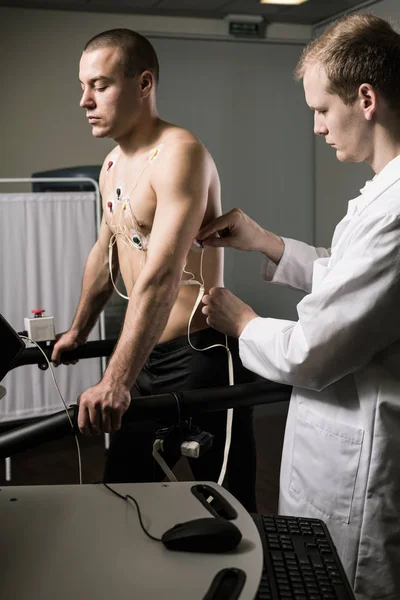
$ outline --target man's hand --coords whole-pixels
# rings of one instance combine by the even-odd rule
[[[201,229],[197,237],[198,241],[202,242],[203,246],[222,247],[230,247],[245,251],[256,250],[262,245],[261,239],[265,236],[265,230],[263,229],[240,209],[235,208],[222,216],[218,217]],[[214,234],[219,233],[219,238]]]
[[[269,259],[278,264],[283,253],[284,249],[284,242],[280,237],[262,228],[239,208],[235,208],[214,220],[201,229],[198,234],[196,240],[201,243],[203,247],[229,247],[246,251],[260,251],[266,255]]]
[[[202,313],[208,316],[206,320],[209,325],[221,332],[232,337],[238,338],[241,334],[247,323],[258,316],[251,308],[227,289],[214,287],[210,289],[209,294],[205,295],[202,300],[205,306],[202,309]]]
[[[100,383],[88,389],[79,396],[78,401],[79,406],[78,421],[78,426],[81,432],[85,435],[96,435],[102,432],[107,433],[118,430],[121,426],[121,420],[123,415],[129,407],[131,400],[130,391],[125,386],[118,384],[110,385],[101,381]]]
[[[62,352],[74,349],[83,344],[87,341],[84,337],[80,337],[71,330],[57,335],[57,340],[53,348],[51,359],[55,366],[58,366],[61,362],[66,365],[71,364],[75,364],[79,361],[75,360],[73,361],[63,362],[61,356]]]

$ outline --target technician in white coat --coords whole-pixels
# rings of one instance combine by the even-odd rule
[[[347,214],[336,228],[330,250],[311,247],[301,242],[279,237],[263,229],[238,209],[230,211],[200,231],[198,238],[206,246],[228,246],[244,250],[259,250],[266,256],[264,279],[309,292],[298,305],[298,321],[262,318],[225,288],[213,288],[204,299],[204,312],[210,325],[227,334],[239,337],[240,355],[244,365],[267,379],[293,386],[282,457],[279,513],[320,518],[327,523],[358,599],[400,599],[400,36],[384,21],[372,15],[358,14],[341,19],[307,47],[296,70],[297,77],[303,79],[306,101],[315,114],[314,131],[335,149],[340,161],[367,162],[377,175],[361,190],[361,195],[350,201]]]

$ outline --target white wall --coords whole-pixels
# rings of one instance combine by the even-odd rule
[[[0,133],[2,142],[1,146],[0,177],[29,176],[32,172],[66,166],[100,163],[114,142],[91,139],[83,111],[78,106],[80,95],[80,86],[78,80],[78,64],[83,46],[95,33],[116,27],[128,27],[144,33],[150,31],[157,35],[177,36],[186,35],[196,36],[201,35],[224,38],[227,25],[224,21],[149,17],[136,15],[118,15],[94,13],[39,10],[0,7],[0,29],[1,49],[0,56],[1,90]],[[276,24],[269,32],[269,39],[304,40],[311,35],[310,28]]]
[[[292,74],[304,43],[310,36],[310,28],[275,24],[268,28],[266,41],[237,41],[227,36],[227,23],[221,20],[162,19],[153,17],[7,8],[0,8],[0,37],[3,49],[0,55],[1,93],[0,129],[2,141],[0,177],[28,176],[35,171],[86,164],[100,164],[114,142],[92,138],[83,110],[79,108],[80,88],[78,80],[78,64],[82,49],[90,37],[103,30],[118,27],[130,27],[148,35],[160,56],[161,78],[158,93],[158,106],[162,117],[193,130],[212,152],[221,176],[224,210],[240,205],[267,227],[284,235],[312,241],[313,227],[313,141],[310,112],[305,105],[301,86],[293,81]],[[295,317],[295,305],[300,295],[283,288],[267,287],[259,279],[260,259],[245,253],[226,251],[226,285],[252,305],[260,314],[277,317]]]
[[[359,190],[364,184],[367,179],[371,179],[375,175],[367,164],[342,164],[336,158],[336,153],[329,147],[322,138],[316,138],[315,143],[315,225],[316,229],[315,238],[317,245],[329,246],[335,225],[339,222],[346,212],[348,201],[359,194]],[[367,7],[362,12],[370,12],[391,21],[392,25],[399,31],[400,25],[400,2],[396,0],[383,0]],[[315,30],[316,36],[323,32],[323,28]]]

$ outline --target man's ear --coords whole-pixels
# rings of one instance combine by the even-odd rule
[[[371,121],[377,109],[377,93],[374,87],[371,84],[365,83],[359,86],[358,95],[358,99],[362,110],[366,119]]]
[[[139,83],[142,97],[147,97],[155,86],[154,77],[151,71],[147,70],[140,75]]]

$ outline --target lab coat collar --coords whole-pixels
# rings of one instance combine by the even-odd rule
[[[373,179],[366,182],[365,186],[360,190],[361,194],[356,200],[357,211],[359,215],[366,207],[400,179],[400,155],[390,161],[379,174],[375,175]]]

